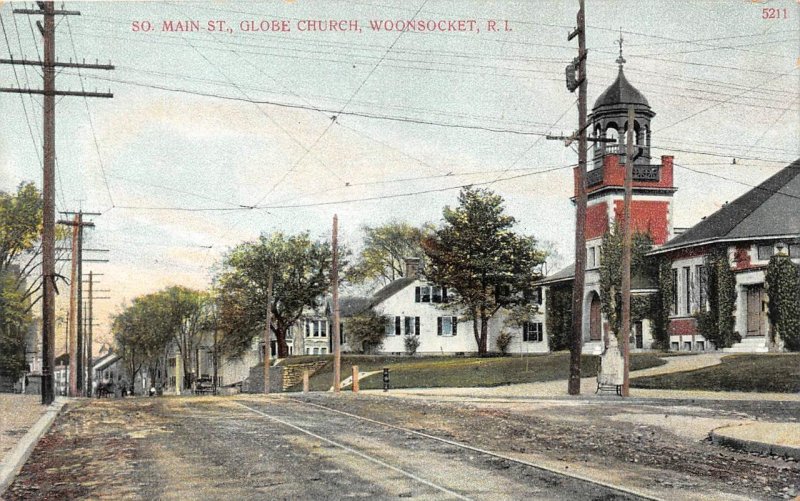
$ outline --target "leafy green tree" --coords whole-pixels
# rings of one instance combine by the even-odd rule
[[[741,341],[741,335],[735,331],[736,287],[736,277],[729,263],[726,249],[722,247],[713,250],[705,259],[704,268],[706,276],[705,281],[705,293],[709,307],[708,310],[701,310],[697,315],[698,331],[718,349],[730,347],[735,343]]]
[[[554,284],[549,287],[547,303],[547,313],[546,318],[549,344],[551,351],[559,351],[569,349],[572,331],[572,286],[570,282],[567,284]]]
[[[387,326],[389,321],[388,317],[381,315],[370,309],[360,314],[348,318],[344,320],[345,327],[344,332],[351,350],[358,353],[372,353],[382,345],[386,332]],[[413,351],[417,351],[415,346]]]
[[[277,232],[268,236],[264,234],[256,241],[239,244],[224,259],[221,272],[217,278],[219,327],[222,334],[219,346],[232,356],[241,355],[251,344],[254,338],[264,334],[267,307],[271,309],[271,331],[276,335],[279,357],[288,357],[287,334],[290,328],[301,316],[305,307],[317,307],[330,286],[331,247],[328,242],[312,241],[307,233],[289,236]],[[268,278],[271,272],[273,276],[273,298],[271,306],[267,302]],[[340,259],[340,266],[345,267],[345,259]]]
[[[15,193],[0,192],[0,374],[9,380],[17,380],[25,371],[25,336],[31,327],[32,319],[31,310],[40,298],[41,282],[38,278],[40,257],[40,235],[43,205],[41,194],[33,183],[21,183]]]
[[[168,310],[163,297],[161,292],[136,297],[131,304],[114,317],[112,324],[117,353],[120,355],[131,385],[139,371],[147,370],[152,381],[156,381],[156,374],[160,368],[162,376],[166,365],[165,360],[168,347],[173,338],[170,323]]]
[[[767,269],[765,280],[769,300],[768,305],[768,314],[772,327],[771,331],[772,341],[779,337],[783,340],[787,349],[791,351],[800,351],[800,267],[792,262],[788,255],[779,254],[772,257]]]
[[[600,279],[600,291],[601,309],[609,323],[611,329],[618,338],[621,330],[622,294],[622,249],[623,245],[621,226],[616,224],[604,234],[601,246],[601,264],[599,269]],[[631,277],[654,278],[657,274],[657,265],[652,259],[648,258],[647,253],[652,247],[652,240],[649,234],[637,232],[632,235],[631,264]],[[649,299],[633,296],[631,300],[631,322],[639,321],[645,318],[653,318],[649,306]]]
[[[12,272],[0,271],[0,378],[6,378],[10,381],[16,381],[25,371],[25,334],[30,326],[31,320],[30,308],[23,291],[18,286],[17,279]]]
[[[480,354],[487,353],[488,325],[491,318],[502,308],[509,309],[521,304],[530,304],[534,296],[535,280],[541,277],[541,268],[546,256],[538,247],[533,237],[515,234],[512,229],[517,220],[505,213],[502,197],[486,189],[464,188],[459,195],[459,206],[455,208],[445,207],[443,213],[445,222],[432,236],[424,240],[423,247],[430,261],[426,276],[436,283],[449,288],[449,307],[456,307],[464,311],[463,317],[473,319],[473,332]]]
[[[364,240],[363,247],[354,264],[347,272],[347,279],[354,283],[363,283],[371,281],[377,281],[385,284],[404,276],[406,271],[404,258],[409,257],[425,258],[425,254],[422,248],[422,240],[433,231],[433,226],[429,224],[418,227],[413,226],[403,222],[394,221],[380,226],[363,226]]]

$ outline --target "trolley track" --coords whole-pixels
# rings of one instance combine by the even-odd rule
[[[433,455],[444,455],[453,463],[466,461],[474,464],[481,462],[481,469],[489,475],[524,477],[529,484],[533,497],[559,499],[660,499],[649,494],[591,479],[578,474],[559,471],[540,464],[473,446],[435,435],[358,415],[294,397],[274,397],[267,401],[235,401],[237,405],[257,415],[393,471],[456,499],[472,499],[469,490],[446,485],[440,480],[432,479],[434,472],[429,469],[421,472],[412,470],[395,455],[389,456],[375,447],[375,442],[386,441],[386,449],[396,449],[399,442],[409,449],[429,451]],[[289,407],[303,408],[307,417],[302,425],[289,421],[294,412],[286,412]],[[365,444],[351,438],[331,437],[337,434],[331,430],[344,429],[358,437],[369,437]],[[284,405],[273,405],[279,402]]]

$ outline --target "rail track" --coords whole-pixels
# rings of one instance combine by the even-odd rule
[[[515,465],[519,468],[535,470],[538,474],[553,478],[545,479],[545,483],[558,483],[564,479],[582,484],[587,492],[592,492],[591,499],[629,499],[660,500],[650,494],[589,478],[579,474],[561,471],[539,464],[466,444],[446,438],[347,412],[304,400],[297,397],[282,396],[271,398],[307,408],[313,408],[334,415],[346,417],[351,422],[365,423],[376,426],[384,430],[391,430],[430,441],[440,443],[467,453],[477,455],[494,460],[499,460]],[[275,412],[269,410],[269,403],[259,403],[261,408],[253,406],[254,402],[234,402],[248,411],[304,434],[331,446],[339,448],[349,453],[405,476],[456,499],[472,499],[468,495],[425,478],[421,474],[412,472],[391,463],[385,458],[379,458],[351,444],[349,445],[325,436],[323,431],[313,430],[289,421]]]

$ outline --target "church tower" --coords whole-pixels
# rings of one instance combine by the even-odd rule
[[[653,163],[651,157],[651,121],[656,115],[643,95],[627,79],[623,70],[622,43],[620,37],[620,56],[617,60],[619,67],[617,78],[597,99],[589,116],[589,129],[594,137],[615,139],[617,142],[595,142],[587,166],[586,186],[588,195],[585,234],[587,248],[584,305],[584,341],[589,344],[587,353],[602,349],[603,340],[607,342],[608,326],[604,324],[600,311],[599,290],[599,269],[602,258],[600,251],[604,233],[622,218],[626,161],[626,140],[628,127],[632,125],[634,132],[633,185],[632,192],[631,219],[633,231],[649,233],[656,246],[661,246],[673,236],[672,199],[676,189],[673,185],[673,156],[662,156],[659,163]],[[636,326],[638,330],[636,346],[647,348],[647,340],[641,340],[641,326]],[[634,106],[635,119],[633,124],[628,124],[628,106]],[[633,288],[643,292],[649,287],[634,280]]]

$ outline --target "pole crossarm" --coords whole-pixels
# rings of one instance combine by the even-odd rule
[[[39,15],[43,15],[46,13],[44,11],[35,9],[13,9],[13,14]],[[48,14],[57,15],[64,15],[79,16],[81,15],[80,11],[58,10],[53,10]]]
[[[74,68],[84,69],[107,70],[114,70],[115,66],[111,64],[87,63],[84,62],[80,63],[70,61],[68,62],[59,62],[57,61],[49,65],[53,67]],[[23,65],[44,67],[45,65],[44,61],[21,59],[14,59],[13,57],[9,59],[0,59],[0,64],[6,64]]]
[[[9,87],[0,87],[0,93],[36,94],[38,95],[53,96],[93,97],[96,98],[113,98],[114,94],[109,92],[105,93],[99,92],[69,91],[60,91],[56,90],[52,91],[48,91],[39,89],[25,89]]]

